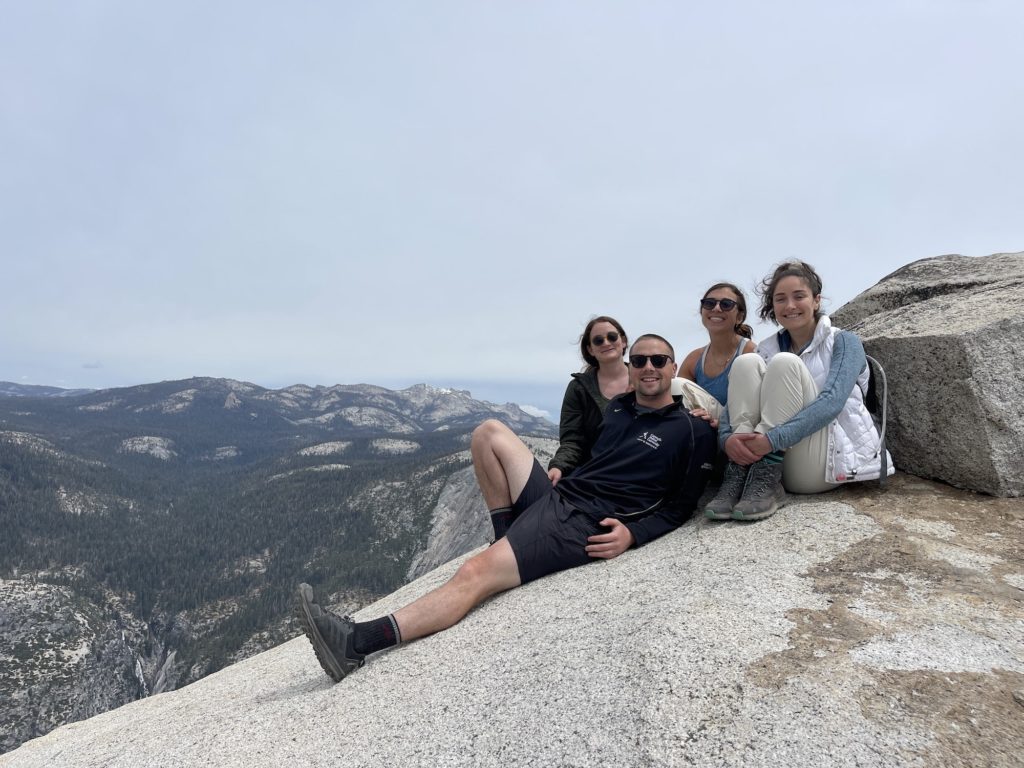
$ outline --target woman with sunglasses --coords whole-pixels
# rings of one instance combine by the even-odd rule
[[[744,323],[746,316],[745,294],[733,283],[721,282],[710,287],[700,301],[701,321],[709,335],[709,344],[691,351],[681,363],[679,371],[683,403],[693,415],[706,419],[716,426],[722,410],[727,401],[728,377],[734,361],[741,354],[755,351],[756,345],[751,341],[752,329]]]
[[[553,485],[589,459],[609,401],[629,389],[628,369],[623,359],[629,344],[626,334],[618,320],[607,316],[598,316],[590,320],[579,340],[581,355],[586,364],[582,372],[574,373],[564,395],[559,426],[560,445],[549,464],[548,474]]]
[[[704,510],[710,519],[757,520],[771,516],[784,502],[786,490],[797,493],[820,493],[847,482],[879,478],[881,470],[879,433],[864,402],[869,376],[864,347],[856,334],[833,327],[828,316],[821,312],[822,281],[813,268],[800,260],[781,264],[761,282],[759,317],[781,326],[781,330],[758,344],[757,354],[739,356],[729,376],[728,406],[721,416],[719,443],[730,459],[719,492]]]

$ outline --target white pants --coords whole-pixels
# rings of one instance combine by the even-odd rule
[[[729,375],[728,408],[733,433],[766,433],[772,428],[787,421],[818,395],[818,388],[805,365],[797,355],[783,352],[776,354],[768,364],[756,353],[743,354],[735,360]],[[783,484],[786,490],[795,493],[817,493],[837,487],[825,481],[828,441],[827,426],[786,449],[783,467]]]

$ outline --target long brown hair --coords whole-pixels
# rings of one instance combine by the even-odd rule
[[[605,322],[614,326],[620,335],[623,343],[623,356],[625,357],[626,351],[628,347],[628,340],[625,332],[620,323],[611,316],[594,316],[587,324],[579,340],[581,356],[590,368],[597,368],[599,365],[597,359],[587,350],[590,345],[591,333],[596,323]]]

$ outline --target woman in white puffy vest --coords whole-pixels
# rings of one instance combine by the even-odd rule
[[[829,317],[820,311],[822,282],[815,270],[803,261],[782,262],[761,284],[759,317],[782,326],[780,331],[758,344],[757,352],[737,357],[729,374],[727,407],[719,423],[719,443],[729,460],[720,490],[704,511],[709,519],[759,520],[772,515],[785,501],[785,492],[818,493],[848,482],[880,477],[880,437],[864,401],[869,375],[864,348],[857,334],[832,327]]]

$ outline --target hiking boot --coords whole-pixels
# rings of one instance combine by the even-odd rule
[[[301,626],[313,647],[320,665],[331,678],[337,682],[351,672],[363,665],[365,655],[356,652],[353,647],[354,623],[348,616],[340,616],[319,606],[314,600],[312,586],[302,583],[298,587],[296,612]]]
[[[747,480],[749,468],[729,461],[726,467],[721,485],[717,494],[705,507],[704,513],[707,518],[714,520],[727,520],[733,517],[733,509],[742,496]]]
[[[737,520],[751,521],[764,519],[772,515],[784,504],[785,494],[782,482],[783,463],[768,463],[764,458],[751,465],[746,485],[741,498],[734,507],[732,517]]]

